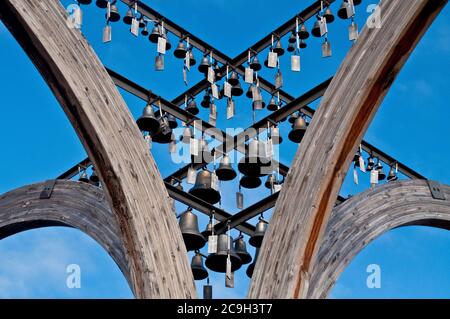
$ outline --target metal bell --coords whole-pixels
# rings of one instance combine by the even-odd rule
[[[189,103],[186,108],[186,112],[187,111],[193,115],[197,115],[199,113],[199,109],[198,108],[195,100],[193,98]]]
[[[280,134],[279,127],[271,127],[270,131],[270,135],[272,142],[274,145],[278,145],[282,143],[283,142],[283,138]]]
[[[198,68],[199,72],[204,73],[202,74],[207,74],[208,72],[209,67],[211,66],[210,61],[208,57],[209,56],[204,56],[202,59],[201,63]]]
[[[368,162],[367,166],[366,171],[370,171],[369,172],[373,170],[375,166],[375,162],[373,157],[371,155],[368,160]],[[358,160],[359,162],[359,157]]]
[[[246,248],[246,244],[244,239],[242,236],[236,240],[234,247],[234,249],[237,255],[240,257],[242,264],[247,264],[251,263],[252,259],[251,255],[248,252]]]
[[[344,0],[340,8],[337,13],[338,17],[345,20],[351,18],[348,14],[348,13],[350,10],[350,3],[349,3],[345,0]],[[356,5],[356,1],[354,1],[355,6]]]
[[[297,42],[297,38],[295,32],[296,31],[292,31],[292,32],[289,38],[288,42],[291,44],[295,44]]]
[[[320,39],[321,35],[320,26],[319,20],[316,20],[316,21],[312,30],[311,29],[311,34],[315,37],[319,37]]]
[[[139,21],[139,28],[141,28],[141,29],[147,26],[147,21],[145,20],[143,15],[141,14],[138,23]]]
[[[301,40],[299,45],[300,49],[304,49],[307,48],[307,43],[303,40]]]
[[[212,188],[212,176],[211,172],[207,170],[203,170],[197,174],[196,181],[194,186],[189,192],[189,193],[206,202],[211,204],[215,204],[219,202],[221,198],[220,193],[216,189]]]
[[[151,105],[147,105],[144,109],[142,114],[140,118],[136,121],[138,126],[141,131],[145,131],[148,132],[152,136],[158,131],[160,127],[160,123],[156,117],[155,116],[154,111]]]
[[[260,219],[256,226],[255,232],[254,233],[251,237],[249,241],[249,244],[253,246],[253,247],[260,248],[262,244],[263,240],[267,227],[267,222],[263,221],[265,220]]]
[[[144,36],[148,36],[149,34],[147,23],[146,21],[145,24],[142,31],[141,30],[141,35]]]
[[[159,25],[155,25],[149,37],[150,42],[154,43],[158,43],[159,36],[160,38],[161,36],[161,31]]]
[[[250,278],[252,278],[254,272],[254,268],[256,264],[259,253],[259,248],[256,249],[255,257],[253,261],[248,267],[246,271],[247,276]]]
[[[118,9],[116,5],[114,3],[110,5],[110,12],[109,21],[112,22],[118,22],[120,19],[120,14]]]
[[[158,118],[158,120],[160,124],[160,129],[152,136],[152,140],[157,143],[164,144],[168,144],[173,141],[172,140],[172,130],[169,125],[168,120],[165,116]]]
[[[211,104],[211,96],[209,94],[205,94],[205,95],[202,101],[201,102],[201,106],[204,108],[209,108]]]
[[[240,269],[242,265],[242,262],[240,258],[234,250],[232,243],[232,238],[225,234],[221,234],[218,239],[217,248],[217,253],[211,254],[208,256],[205,263],[207,268],[211,269],[213,271],[221,273],[226,273],[226,266],[228,255],[230,256],[231,264],[231,271],[234,272]],[[228,245],[232,248],[230,250]]]
[[[383,166],[380,161],[377,166],[378,174],[378,180],[381,181],[385,180],[386,178],[386,174],[384,173]]]
[[[134,16],[133,12],[131,8],[129,8],[126,14],[123,19],[123,22],[128,25],[131,25],[132,21],[134,17]]]
[[[222,71],[220,67],[217,62],[217,60],[214,65],[214,71],[216,79],[218,79],[222,78]]]
[[[398,175],[397,177],[396,171],[393,166],[392,166],[388,175],[387,180],[389,182],[397,181],[398,179]]]
[[[184,59],[186,56],[187,50],[185,44],[182,40],[180,40],[177,47],[174,51],[174,56],[179,59]]]
[[[257,177],[243,176],[240,181],[240,186],[247,189],[255,189],[260,187],[262,183],[261,179]]]
[[[284,179],[275,178],[277,177],[273,174],[272,174],[270,175],[269,175],[264,185],[265,185],[266,188],[270,190],[271,189],[276,185],[282,185],[284,181]]]
[[[233,169],[230,157],[228,155],[224,155],[220,163],[219,167],[216,171],[216,175],[217,175],[219,180],[222,181],[230,181],[236,178],[237,174],[235,170]]]
[[[285,51],[282,46],[281,40],[278,40],[276,44],[274,50],[273,48],[273,52],[277,53],[278,57],[280,57],[284,55]]]
[[[330,7],[328,7],[325,12],[324,14],[324,18],[325,18],[327,23],[331,23],[335,21],[335,17]]]
[[[192,50],[189,50],[189,57],[190,65],[191,67],[195,65],[196,64],[196,60]]]
[[[359,151],[354,155],[354,156],[353,160],[354,166],[360,168],[360,163],[359,159],[361,155]]]
[[[305,120],[303,117],[299,117],[295,122],[293,126],[293,128],[289,134],[289,138],[292,142],[296,143],[300,143],[302,140],[304,136],[307,129],[307,125]]]
[[[233,71],[230,76],[228,80],[229,83],[233,86],[235,86],[239,84],[239,77],[237,73],[238,72]]]
[[[271,166],[271,159],[266,156],[266,144],[263,142],[255,139],[250,142],[244,158],[239,162],[238,167],[239,171],[244,175],[252,177],[260,177],[269,174],[263,171]]]
[[[267,104],[267,108],[268,110],[273,112],[278,110],[278,105],[274,96],[272,96],[270,101],[268,105]]]
[[[184,130],[182,135],[180,139],[181,142],[185,144],[189,144],[191,139],[193,136],[193,132],[191,128],[191,127],[186,126]]]
[[[254,70],[255,71],[260,71],[262,68],[262,66],[260,62],[259,61],[258,57],[255,55],[253,59],[250,63],[250,68]]]
[[[293,43],[289,43],[287,50],[287,51],[291,53],[295,51],[295,45]]]
[[[289,118],[289,120],[288,120],[290,124],[294,124],[296,120],[297,120],[299,116],[298,113],[293,113]]]
[[[310,35],[308,29],[307,31],[307,27],[303,24],[301,26],[298,34],[300,39],[303,40],[304,40],[308,39]]]
[[[100,181],[98,175],[96,173],[95,169],[92,169],[92,173],[89,179],[91,183],[92,182],[94,184],[100,183],[98,182]]]
[[[158,71],[164,71],[164,55],[160,54],[158,54],[155,59],[155,70]]]
[[[203,259],[202,255],[198,252],[193,256],[191,263],[191,267],[193,274],[194,280],[203,280],[207,278],[209,276],[207,271],[203,263]]]
[[[167,114],[166,116],[167,116],[168,123],[170,128],[173,129],[177,128],[178,127],[178,123],[176,118],[171,114]]]
[[[239,81],[237,84],[237,85],[232,86],[231,91],[232,95],[235,96],[242,96],[244,92],[243,91],[242,87],[241,86]]]
[[[79,180],[80,182],[89,183],[89,179],[87,174],[85,170],[84,170],[80,176]]]
[[[96,6],[103,9],[107,8],[108,2],[108,0],[96,0]]]
[[[202,235],[206,238],[207,238],[212,235],[213,235],[213,230],[214,226],[212,222],[212,219],[207,225],[205,230],[202,233]],[[218,223],[216,219],[215,225],[216,224]]]
[[[189,209],[180,216],[179,223],[184,242],[188,251],[197,250],[202,248],[206,245],[206,240],[200,232],[198,226],[198,219],[196,215]]]
[[[255,86],[251,85],[250,85],[246,93],[246,97],[252,99],[253,97],[253,87]]]

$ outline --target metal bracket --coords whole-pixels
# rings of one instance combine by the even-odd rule
[[[444,193],[441,188],[441,184],[437,182],[432,181],[428,181],[429,189],[430,187],[431,194],[434,199],[442,200],[446,200],[446,197]]]
[[[45,182],[44,188],[41,193],[39,198],[42,199],[50,199],[52,194],[57,180],[49,180]]]

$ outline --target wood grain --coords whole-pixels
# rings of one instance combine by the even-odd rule
[[[430,190],[426,181],[415,180],[390,183],[366,192],[350,199],[334,209],[316,262],[312,269],[308,298],[326,298],[342,272],[358,253],[374,240],[383,234],[395,228],[413,225],[418,225],[434,227],[450,230],[450,186],[440,185],[446,196],[446,200],[440,200],[432,198]]]
[[[296,155],[277,204],[261,249],[248,296],[252,298],[303,298],[307,296],[309,279],[328,220],[344,178],[359,144],[389,88],[424,32],[447,2],[446,0],[415,0],[407,1],[392,0],[381,2],[382,27],[370,29],[365,27],[357,43],[351,49],[323,97],[319,108]]]
[[[189,265],[187,254],[169,197],[154,161],[125,103],[99,59],[79,30],[69,28],[66,23],[67,15],[59,0],[0,0],[0,12],[1,18],[39,70],[60,103],[67,115],[98,172],[106,191],[106,195],[116,218],[124,241],[133,289],[137,298],[194,298],[196,294],[193,278]]]

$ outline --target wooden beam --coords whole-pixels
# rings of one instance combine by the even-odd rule
[[[106,194],[117,219],[126,249],[131,281],[136,298],[194,298],[196,294],[192,273],[188,261],[187,254],[169,197],[154,161],[125,103],[105,69],[93,50],[79,30],[69,28],[67,24],[67,14],[58,0],[37,1],[33,0],[6,0],[0,2],[0,14],[3,21],[30,57],[47,82],[63,108],[95,166],[105,188]]]
[[[429,0],[395,1],[382,1],[380,8],[382,21],[382,28],[365,28],[355,46],[351,49],[329,87],[298,151],[281,193],[256,265],[249,293],[249,298],[303,298],[307,296],[309,278],[327,222],[341,186],[355,152],[385,95],[402,67],[419,40],[437,15],[447,2],[446,0]]]
[[[374,240],[385,233],[395,228],[413,225],[430,226],[450,230],[450,186],[440,185],[440,190],[445,196],[446,200],[434,199],[431,194],[428,182],[419,180],[389,183],[354,197],[334,209],[319,252],[317,261],[312,269],[308,298],[326,298],[342,272],[358,253]]]

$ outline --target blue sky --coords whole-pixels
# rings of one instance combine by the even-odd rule
[[[450,154],[449,98],[450,68],[450,8],[446,7],[423,39],[402,71],[381,107],[365,138],[369,142],[400,160],[429,178],[450,184],[448,161]],[[0,135],[2,150],[0,176],[0,193],[28,184],[56,177],[87,156],[65,115],[40,75],[7,30],[0,23],[0,63],[2,96],[1,100]],[[125,280],[115,264],[95,241],[75,229],[50,228],[26,232],[0,241],[0,297],[39,298],[128,298],[132,296]],[[347,268],[331,294],[331,298],[369,298],[450,297],[450,256],[446,253],[450,244],[450,235],[447,231],[418,227],[410,227],[389,232],[368,246]],[[230,56],[235,56],[297,13],[312,1],[268,1],[230,0],[146,1],[149,5]],[[92,5],[84,8],[85,21],[83,31],[106,66],[111,68],[168,99],[176,97],[185,89],[181,73],[181,61],[174,59],[171,51],[166,58],[166,71],[160,74],[152,70],[157,48],[146,39],[132,37],[123,23],[113,24],[113,43],[101,44],[101,32],[104,22],[102,11]],[[320,57],[320,40],[308,39],[309,48],[302,53],[302,73],[294,74],[289,71],[287,55],[281,59],[286,91],[296,97],[333,75],[352,43],[346,39],[348,22],[338,19],[330,27],[330,38],[333,48],[333,57],[325,60]],[[223,274],[211,274],[216,297],[245,297],[249,282],[244,269],[237,273],[236,289],[225,289]],[[251,124],[249,101],[244,97],[237,100],[237,116],[231,121],[224,120],[224,103],[219,102],[219,127],[246,127]],[[171,163],[166,146],[155,145],[153,151],[162,175],[167,176],[179,166]],[[82,272],[82,289],[69,289],[65,286],[66,266],[73,263],[80,264]],[[368,264],[380,264],[382,271],[382,289],[373,290],[365,287]],[[362,192],[368,188],[368,178],[361,176],[361,184],[356,188],[349,176],[346,180],[340,193],[345,196]],[[297,147],[286,139],[280,149],[280,160],[287,165],[291,162]],[[145,103],[121,91],[132,114],[138,117]],[[250,205],[269,193],[266,189],[245,192],[245,204]],[[361,27],[367,17],[365,8],[371,1],[365,1],[358,8],[358,21]],[[223,209],[235,213],[234,196],[224,196]],[[237,190],[237,182],[221,184],[223,194],[232,194]],[[196,69],[189,74],[190,86],[201,79]],[[262,75],[268,79],[273,79],[274,71],[263,70]],[[281,133],[288,134],[289,128],[286,123],[281,126]],[[199,216],[203,228],[207,219]],[[177,205],[178,213],[186,208],[181,205]],[[261,118],[268,114],[264,111],[257,115]],[[336,3],[332,6],[335,12],[340,5]],[[120,5],[121,14],[125,13],[125,7]],[[201,117],[206,119],[207,114],[202,110]],[[171,37],[172,44],[176,46],[176,39]],[[64,0],[62,4],[67,5],[72,2]],[[265,58],[265,52],[259,56],[261,60]],[[264,217],[269,218],[271,212],[267,212]],[[310,105],[315,109],[319,102]],[[198,61],[201,53],[196,52]]]

